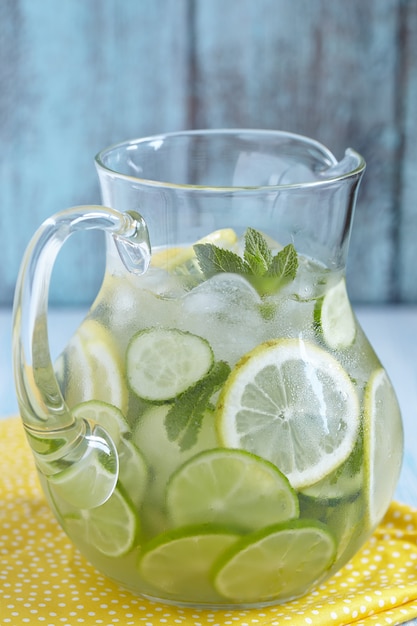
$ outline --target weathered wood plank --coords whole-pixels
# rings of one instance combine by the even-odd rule
[[[340,158],[349,145],[362,153],[367,160],[368,168],[360,194],[348,267],[349,284],[352,297],[363,301],[388,300],[391,290],[391,267],[394,256],[392,233],[394,218],[393,198],[395,182],[392,164],[396,161],[398,142],[395,101],[396,92],[398,3],[394,0],[371,0],[365,3],[357,0],[347,3],[336,3],[331,0],[263,0],[226,3],[221,0],[209,0],[198,4],[196,23],[198,115],[196,121],[199,126],[224,126],[235,125],[280,128],[308,135],[322,141]]]
[[[403,49],[400,92],[400,106],[399,115],[402,126],[403,140],[403,148],[401,156],[399,184],[398,188],[400,220],[398,232],[398,255],[394,262],[397,283],[399,287],[397,295],[398,299],[404,302],[417,302],[417,3],[411,1],[404,4],[403,27],[401,34],[403,43]]]
[[[417,284],[415,280],[417,221],[416,196],[417,95],[416,2],[404,0],[353,0],[347,4],[328,0],[144,0],[65,0],[58,5],[52,0],[3,0],[0,4],[0,172],[1,191],[0,227],[3,238],[3,260],[0,276],[0,304],[10,304],[22,253],[37,225],[49,214],[73,204],[100,201],[92,157],[101,147],[129,137],[190,127],[238,126],[288,129],[318,138],[341,157],[346,146],[354,147],[366,157],[368,167],[360,192],[348,266],[348,280],[352,299],[364,302],[417,301]],[[52,302],[91,301],[104,265],[91,234],[68,243],[56,267]]]
[[[7,0],[0,4],[0,40],[1,44],[0,83],[0,143],[3,147],[0,156],[0,177],[2,188],[1,231],[5,233],[3,253],[5,260],[1,280],[0,303],[10,302],[20,259],[31,235],[39,223],[50,214],[72,205],[100,201],[93,159],[98,150],[113,142],[132,137],[186,126],[187,36],[187,0],[147,0],[143,2],[110,0],[65,0],[58,5],[54,0]],[[97,240],[90,235],[69,242],[57,265],[51,299],[56,302],[71,302],[90,299],[95,291],[103,269],[102,258],[97,251]]]

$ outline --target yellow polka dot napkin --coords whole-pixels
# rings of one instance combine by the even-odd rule
[[[256,610],[223,610],[211,611],[181,608],[153,603],[132,595],[107,579],[90,566],[70,543],[50,512],[39,486],[31,455],[19,419],[0,419],[0,625],[17,626],[26,624],[42,626],[131,626],[182,625],[187,626],[279,626],[290,623],[294,626],[319,625],[374,625],[399,624],[417,617],[417,511],[399,503],[393,503],[381,525],[357,556],[330,580],[303,598],[283,605]]]

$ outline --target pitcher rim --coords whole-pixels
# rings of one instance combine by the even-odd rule
[[[161,133],[125,140],[112,144],[101,150],[94,157],[95,164],[98,170],[122,180],[139,183],[143,186],[155,187],[187,191],[202,191],[214,193],[222,193],[272,191],[295,189],[306,189],[324,186],[359,176],[365,171],[366,163],[362,155],[352,148],[348,147],[345,151],[345,157],[353,157],[357,161],[356,166],[345,172],[331,176],[323,176],[323,179],[303,182],[268,185],[235,185],[225,186],[203,185],[184,183],[178,183],[125,174],[109,167],[104,162],[104,156],[120,148],[160,141],[175,137],[200,135],[204,136],[218,134],[226,136],[241,133],[249,135],[272,136],[293,139],[316,148],[329,160],[329,170],[340,162],[324,144],[307,136],[289,131],[251,128],[216,128],[212,129],[194,129]]]

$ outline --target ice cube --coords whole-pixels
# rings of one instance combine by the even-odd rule
[[[259,294],[245,278],[237,274],[223,273],[214,276],[193,289],[183,299],[184,307],[184,311],[190,314],[206,312],[212,315],[220,314],[228,317],[233,316],[237,308],[242,316],[245,311],[257,308],[261,302]]]
[[[216,275],[195,288],[182,298],[184,319],[183,324],[186,329],[206,338],[213,348],[217,358],[226,360],[230,363],[234,362],[243,354],[258,344],[262,338],[263,321],[260,310],[262,300],[258,293],[244,277],[234,274],[225,273]]]

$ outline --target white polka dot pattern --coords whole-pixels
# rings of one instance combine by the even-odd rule
[[[0,422],[0,625],[17,626],[25,624],[44,626],[131,626],[183,625],[188,626],[248,626],[255,625],[280,626],[290,623],[294,626],[316,625],[321,626],[333,625],[380,626],[399,624],[417,616],[417,510],[393,502],[383,522],[359,554],[336,575],[304,598],[283,605],[256,610],[230,610],[208,611],[155,604],[124,591],[96,571],[69,542],[53,517],[40,490],[29,449],[19,419],[7,419]]]

